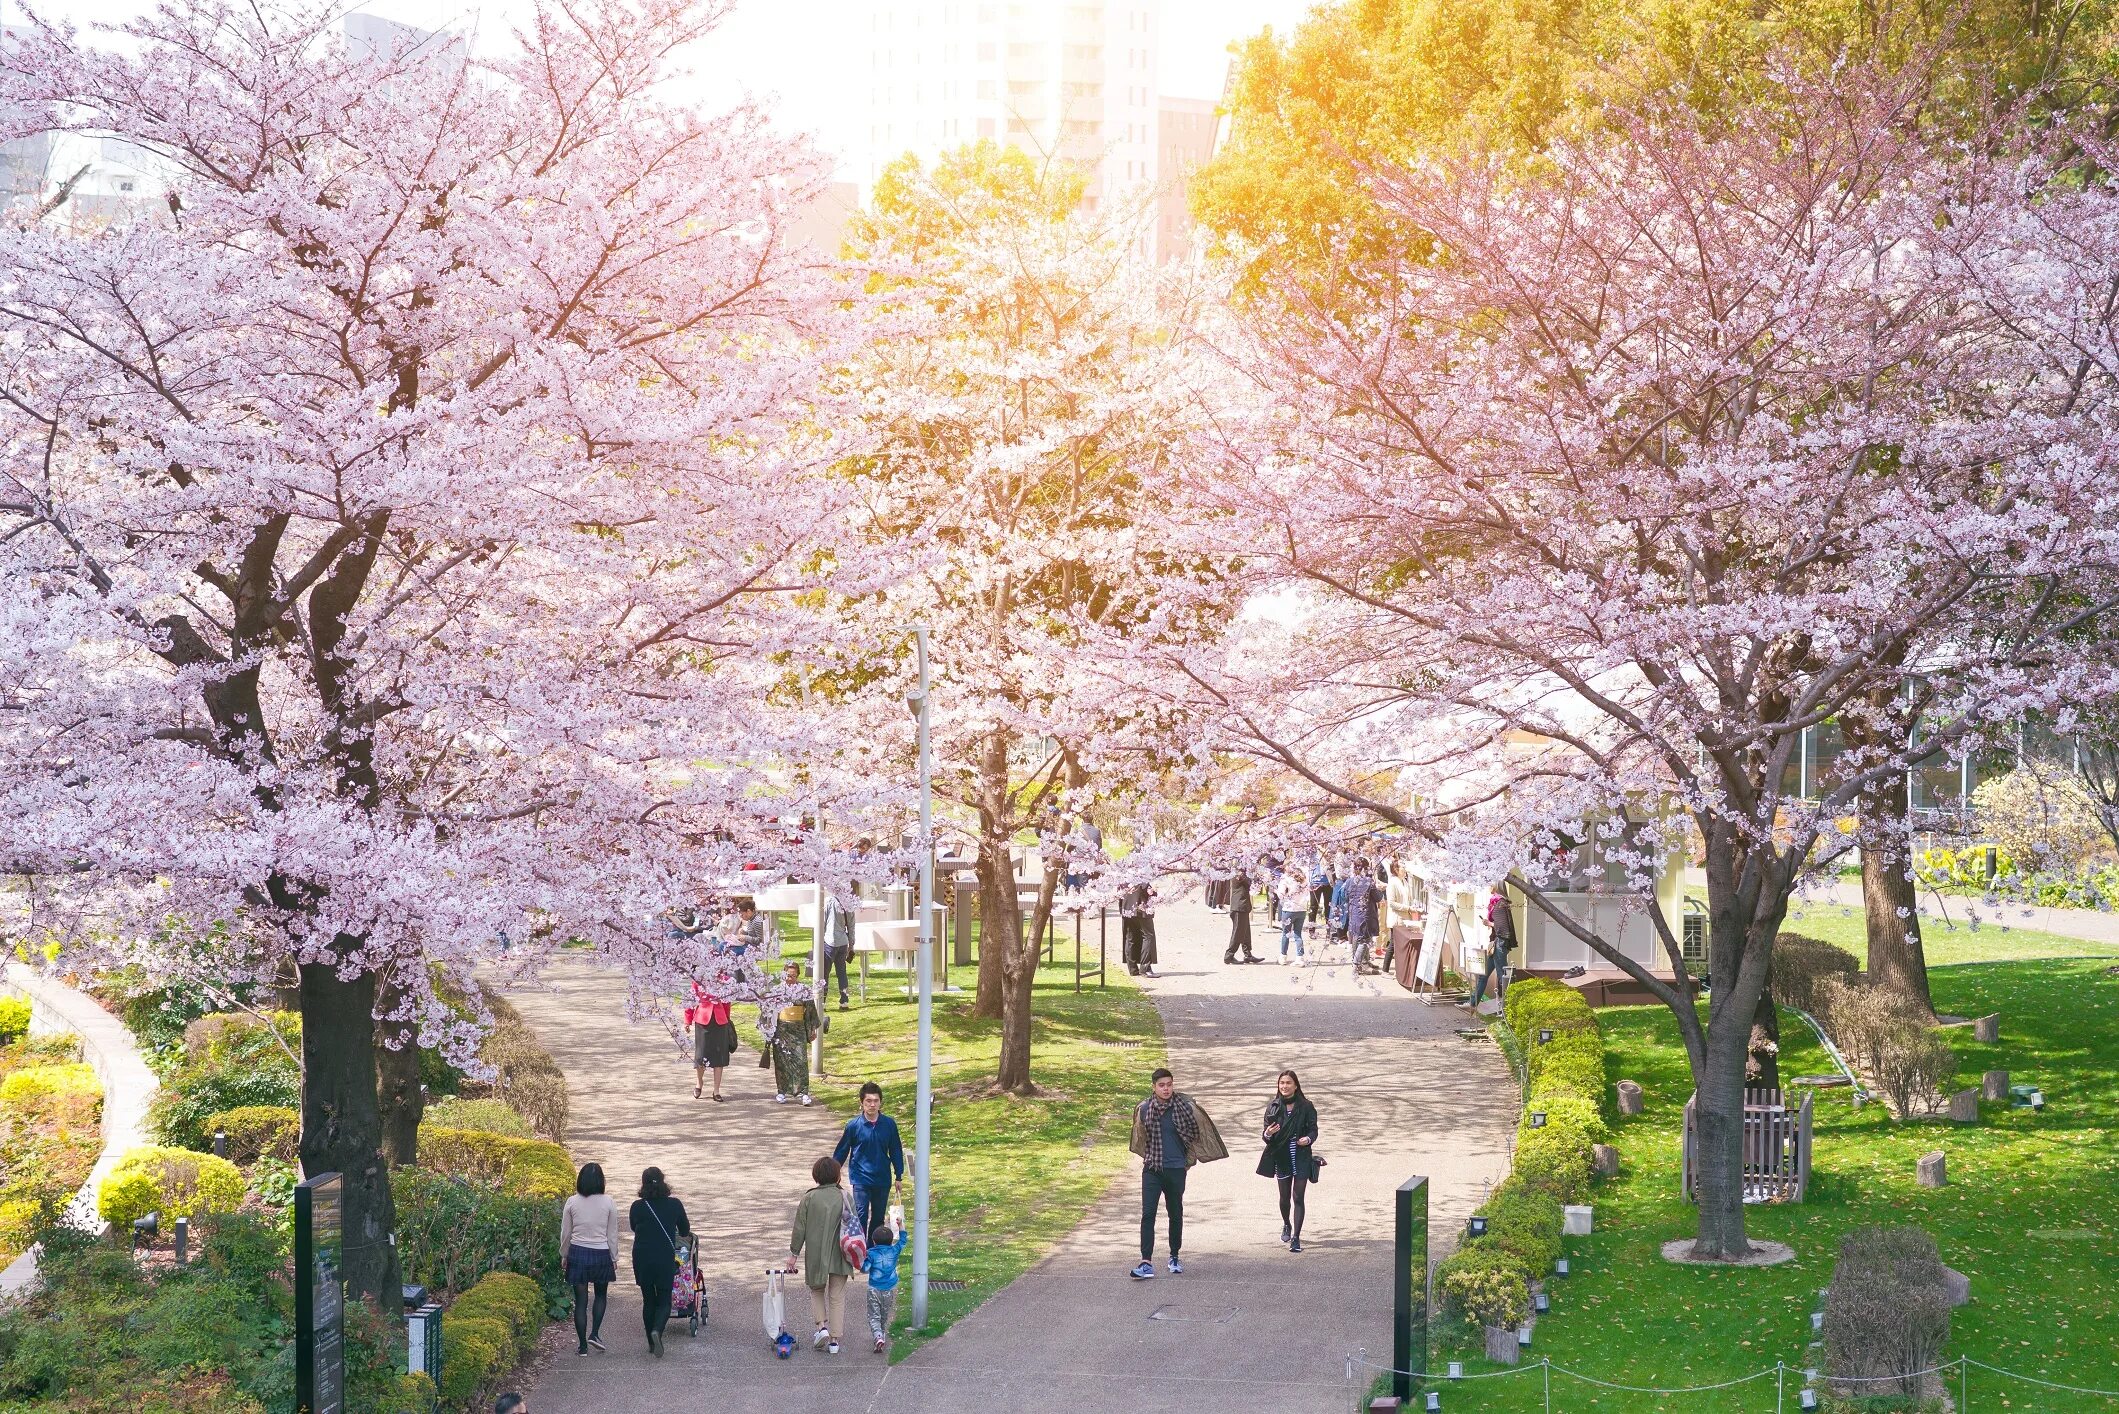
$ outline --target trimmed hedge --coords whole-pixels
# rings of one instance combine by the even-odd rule
[[[63,1105],[69,1100],[100,1101],[103,1088],[92,1067],[84,1063],[73,1063],[29,1066],[13,1071],[0,1080],[0,1107],[21,1111],[45,1111]]]
[[[1561,1254],[1565,1204],[1579,1202],[1588,1194],[1593,1172],[1592,1145],[1606,1141],[1610,1132],[1602,1107],[1607,1084],[1602,1039],[1593,1010],[1572,987],[1528,977],[1512,983],[1504,1001],[1504,1029],[1496,1039],[1522,1059],[1525,1095],[1511,1173],[1476,1212],[1487,1219],[1487,1233],[1467,1240],[1436,1271],[1436,1286],[1448,1308],[1481,1325],[1510,1326],[1521,1322],[1529,1307],[1528,1283],[1543,1276]],[[1547,1043],[1536,1039],[1542,1029],[1554,1033]],[[1532,1126],[1533,1113],[1544,1115],[1542,1125]]]
[[[464,1407],[491,1382],[534,1352],[546,1314],[545,1296],[536,1281],[514,1273],[496,1272],[480,1280],[448,1307],[442,1319],[444,1364],[438,1391],[445,1405]]]
[[[509,1195],[532,1198],[561,1199],[573,1192],[577,1173],[565,1148],[546,1140],[520,1139],[481,1131],[423,1127],[418,1132],[419,1165],[439,1173],[477,1180],[494,1185]]]
[[[397,1209],[399,1252],[405,1281],[421,1283],[438,1293],[463,1293],[490,1272],[505,1271],[526,1275],[541,1284],[549,1310],[564,1309],[568,1296],[556,1257],[561,1208],[558,1200],[509,1196],[488,1184],[408,1166],[393,1173],[393,1194]]]
[[[218,1130],[226,1135],[229,1159],[239,1164],[248,1165],[265,1156],[288,1164],[296,1161],[300,1135],[300,1114],[295,1108],[273,1105],[239,1107],[211,1115],[204,1121],[208,1136]]]
[[[522,1139],[534,1138],[529,1121],[499,1099],[468,1099],[448,1097],[427,1105],[422,1120],[422,1128],[474,1131]]]
[[[247,1187],[237,1166],[212,1154],[167,1147],[145,1146],[128,1151],[99,1186],[98,1203],[101,1216],[123,1234],[136,1218],[155,1212],[166,1225],[178,1218],[233,1211],[240,1205]]]

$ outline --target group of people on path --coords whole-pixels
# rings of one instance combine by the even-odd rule
[[[811,1168],[812,1187],[798,1200],[793,1219],[789,1253],[810,1293],[815,1324],[812,1348],[839,1353],[846,1286],[855,1274],[866,1276],[868,1321],[876,1353],[886,1352],[898,1285],[897,1265],[906,1243],[901,1215],[891,1205],[892,1190],[905,1179],[904,1149],[895,1119],[883,1113],[882,1088],[872,1081],[861,1086],[859,1113],[847,1123],[832,1154],[818,1158]],[[627,1213],[633,1279],[641,1291],[644,1335],[651,1355],[661,1357],[674,1302],[688,1293],[696,1241],[689,1215],[659,1167],[648,1167]],[[591,1161],[579,1167],[575,1192],[563,1206],[559,1243],[561,1267],[573,1298],[573,1318],[580,1358],[608,1349],[601,1336],[620,1240],[618,1211],[601,1166]]]
[[[1134,1108],[1132,1149],[1142,1160],[1139,1262],[1128,1274],[1137,1281],[1156,1277],[1154,1258],[1159,1210],[1167,1219],[1168,1253],[1166,1269],[1171,1276],[1183,1276],[1184,1198],[1190,1168],[1228,1156],[1228,1150],[1205,1111],[1192,1097],[1176,1089],[1173,1071],[1161,1066],[1152,1073],[1150,1094]],[[1261,1128],[1262,1151],[1255,1172],[1277,1182],[1281,1223],[1280,1240],[1291,1253],[1301,1253],[1308,1186],[1318,1178],[1323,1161],[1317,1154],[1318,1114],[1293,1070],[1281,1070],[1265,1107]]]
[[[1386,878],[1381,867],[1360,856],[1331,863],[1319,852],[1305,864],[1291,856],[1284,862],[1269,853],[1258,863],[1280,931],[1279,959],[1282,965],[1309,963],[1305,944],[1312,924],[1323,922],[1328,939],[1348,941],[1357,973],[1373,973],[1383,969],[1373,954],[1380,928]],[[1230,919],[1229,941],[1222,957],[1225,964],[1266,962],[1254,949],[1251,925],[1257,887],[1248,868],[1208,883],[1206,901],[1210,908],[1226,909]]]

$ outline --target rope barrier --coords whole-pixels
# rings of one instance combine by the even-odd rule
[[[1537,1373],[1561,1375],[1595,1387],[1620,1392],[1666,1395],[1677,1395],[1721,1391],[1769,1378],[1778,1378],[1797,1368],[1779,1365],[1719,1383],[1679,1387],[1639,1386],[1604,1380],[1555,1363],[1549,1358],[1517,1366],[1482,1372],[1468,1371],[1454,1375],[1441,1371],[1404,1371],[1366,1359],[1365,1352],[1349,1355],[1348,1362],[1374,1372],[1443,1384]],[[2012,1371],[1968,1357],[1961,1357],[1943,1364],[1904,1374],[1867,1377],[1825,1376],[1821,1382],[1834,1385],[1897,1382],[1956,1371],[1962,1375],[1967,1368],[1976,1367],[1991,1374],[2060,1391],[2119,1400],[2119,1391],[2072,1385]]]

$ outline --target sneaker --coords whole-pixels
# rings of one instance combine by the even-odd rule
[[[813,1104],[812,1096],[805,1093],[800,1096],[800,1103],[806,1107]]]
[[[1290,1243],[1292,1239],[1292,1231],[1290,1226],[1284,1224],[1280,1232],[1279,1240],[1285,1245]]]
[[[841,1348],[839,1342],[832,1340],[826,1344],[826,1353],[835,1356],[839,1354]]]
[[[591,1347],[598,1351],[607,1351],[607,1347],[600,1339],[598,1335],[593,1334],[588,1337],[588,1342]]]
[[[873,1351],[876,1354],[885,1354],[888,1343],[884,1337],[879,1336],[874,1338]]]
[[[776,1102],[782,1104],[787,1104],[790,1097],[784,1093],[780,1093],[776,1095]]]
[[[1303,1250],[1299,1238],[1290,1242],[1289,1249],[1290,1253],[1299,1253]]]
[[[584,1345],[578,1349],[577,1354],[580,1358],[589,1358],[591,1351]]]
[[[817,1350],[823,1350],[831,1338],[827,1328],[819,1328],[813,1334],[812,1349]]]
[[[1174,1276],[1183,1274],[1183,1267],[1179,1258],[1173,1253],[1167,1264],[1167,1271]]]
[[[1132,1269],[1130,1275],[1137,1280],[1144,1280],[1151,1279],[1156,1275],[1152,1262],[1143,1261]]]

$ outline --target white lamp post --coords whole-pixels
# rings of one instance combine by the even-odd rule
[[[922,850],[918,898],[916,1119],[915,1126],[912,1323],[915,1329],[925,1329],[929,1289],[929,1231],[932,1059],[933,909],[932,790],[930,686],[926,627],[914,628],[918,678],[917,694],[909,701],[916,715],[920,790],[920,841]]]

